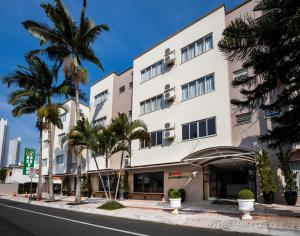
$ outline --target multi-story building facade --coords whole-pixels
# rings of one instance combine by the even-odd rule
[[[63,183],[65,183],[71,191],[75,191],[76,173],[76,157],[68,148],[67,144],[62,145],[62,141],[67,132],[69,132],[71,128],[75,126],[76,122],[75,117],[76,108],[75,110],[75,100],[68,100],[63,105],[65,109],[64,111],[62,108],[60,117],[63,124],[62,130],[57,127],[52,127],[52,131],[53,159],[53,172],[54,180],[53,180],[55,192],[60,192]],[[45,179],[44,191],[47,191],[48,187],[48,177],[49,155],[49,150],[48,133],[46,129],[43,133],[42,142],[43,140],[42,149],[42,173]],[[81,117],[88,117],[89,111],[89,107],[83,104],[79,104],[80,112]],[[86,152],[83,152],[82,171],[84,174],[87,170],[86,161]]]
[[[7,131],[8,123],[6,119],[2,118],[0,120],[0,167],[4,167],[6,165],[5,161],[6,159],[6,155],[7,137]]]
[[[21,137],[17,137],[19,138],[14,138],[9,140],[9,144],[7,156],[7,161],[6,166],[14,166],[19,165],[20,159],[20,153],[21,141]]]

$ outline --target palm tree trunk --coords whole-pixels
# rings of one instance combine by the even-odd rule
[[[93,155],[93,158],[95,162],[99,177],[101,181],[105,194],[105,195],[108,200],[108,195],[106,189],[106,187],[103,180],[99,167],[96,159],[95,155]]]
[[[43,186],[42,177],[42,134],[43,130],[41,129],[39,129],[39,171],[38,184],[38,188],[37,195],[38,199],[42,199],[42,184]]]
[[[106,155],[105,159],[106,167],[106,172],[107,180],[108,188],[109,200],[111,200],[111,194],[110,185],[110,181],[108,171],[108,159]]]
[[[120,180],[122,169],[123,163],[124,151],[122,151],[122,153],[120,163],[120,167],[118,177],[116,189],[115,196],[114,200],[116,201],[117,197],[117,192],[118,194]]]
[[[76,176],[77,178],[76,185],[76,190],[75,203],[78,204],[81,202],[81,157],[76,151],[77,167],[77,172]]]
[[[48,170],[49,186],[49,199],[50,201],[54,201],[55,200],[53,190],[53,171],[52,173],[53,165],[53,161],[52,144],[52,136],[51,138],[52,132],[52,126],[50,121],[48,121],[48,142],[49,164]]]

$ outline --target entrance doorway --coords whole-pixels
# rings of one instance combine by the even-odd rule
[[[214,162],[204,167],[204,200],[223,199],[236,199],[239,191],[245,188],[250,189],[255,192],[256,179],[255,172],[255,164],[251,162],[240,160],[226,159],[228,160],[223,160]]]

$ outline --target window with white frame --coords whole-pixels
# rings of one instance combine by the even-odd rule
[[[106,101],[107,99],[108,94],[108,90],[106,90],[100,93],[95,96],[95,105],[97,105]]]
[[[233,80],[237,80],[238,81],[248,76],[248,70],[246,69],[240,69],[238,70],[233,72]]]
[[[193,43],[181,49],[181,63],[183,63],[197,56],[202,54],[207,51],[213,48],[213,38],[212,34],[209,34]]]
[[[162,145],[162,140],[163,132],[162,130],[158,130],[158,131],[151,132],[149,133],[150,139],[150,141],[146,140],[140,140],[140,148],[145,148],[150,146],[151,144],[152,148],[154,146]]]
[[[48,159],[42,159],[42,167],[47,167],[48,161]]]
[[[246,112],[248,113],[239,114],[235,116],[236,120],[236,124],[239,125],[244,124],[251,123],[252,119],[252,115],[251,112]]]
[[[66,112],[60,115],[60,117],[61,121],[64,122],[66,121],[67,113]]]
[[[140,113],[141,115],[158,110],[162,109],[162,94],[161,94],[157,96],[156,96],[141,102],[140,105]]]
[[[210,74],[199,79],[193,81],[186,84],[182,85],[182,100],[184,101],[194,97],[202,95],[210,92],[215,90],[215,81],[214,74]]]
[[[102,117],[93,121],[93,125],[95,126],[96,125],[105,126],[107,117],[105,116],[103,117]]]
[[[264,113],[264,117],[265,119],[269,119],[275,117],[279,117],[280,116],[280,112],[276,110],[271,110],[273,111],[265,111]]]
[[[293,172],[297,174],[296,183],[297,181],[298,191],[298,195],[300,195],[300,160],[294,160],[296,161],[291,161],[291,168]]]
[[[182,140],[186,140],[198,138],[207,137],[214,135],[216,135],[216,117],[212,117],[210,118],[204,119],[188,123],[182,125]]]
[[[141,82],[144,82],[148,80],[161,74],[162,74],[163,70],[163,60],[161,60],[146,68],[141,71]]]
[[[58,137],[58,143],[61,144],[65,136],[65,133],[61,133],[63,134],[59,134]]]
[[[56,164],[63,164],[63,159],[64,155],[57,155],[56,158]]]
[[[44,140],[43,142],[43,146],[44,148],[48,148],[49,145],[49,141],[48,140]]]

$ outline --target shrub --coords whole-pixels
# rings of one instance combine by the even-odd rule
[[[171,188],[171,189],[168,190],[168,196],[170,199],[171,192],[175,191],[175,190]]]
[[[175,190],[174,190],[170,192],[170,198],[173,199],[177,199],[181,198],[181,196],[180,192],[179,192]]]
[[[97,208],[99,209],[110,210],[114,210],[124,208],[125,206],[120,203],[116,201],[109,201],[107,202]]]
[[[261,191],[264,193],[276,192],[275,174],[274,173],[271,167],[271,163],[268,157],[268,153],[266,151],[262,150],[262,152],[257,155],[257,159],[258,163],[257,167],[260,179],[260,181]]]
[[[253,199],[254,197],[254,195],[252,191],[248,189],[242,189],[238,194],[238,199]]]
[[[284,152],[281,150],[277,155],[277,157],[280,163],[280,169],[282,170],[284,177],[285,181],[285,185],[284,188],[286,192],[294,192],[298,191],[297,183],[296,181],[297,177],[297,173],[293,173],[293,172],[291,169],[291,162],[292,152],[288,150],[289,151]]]

